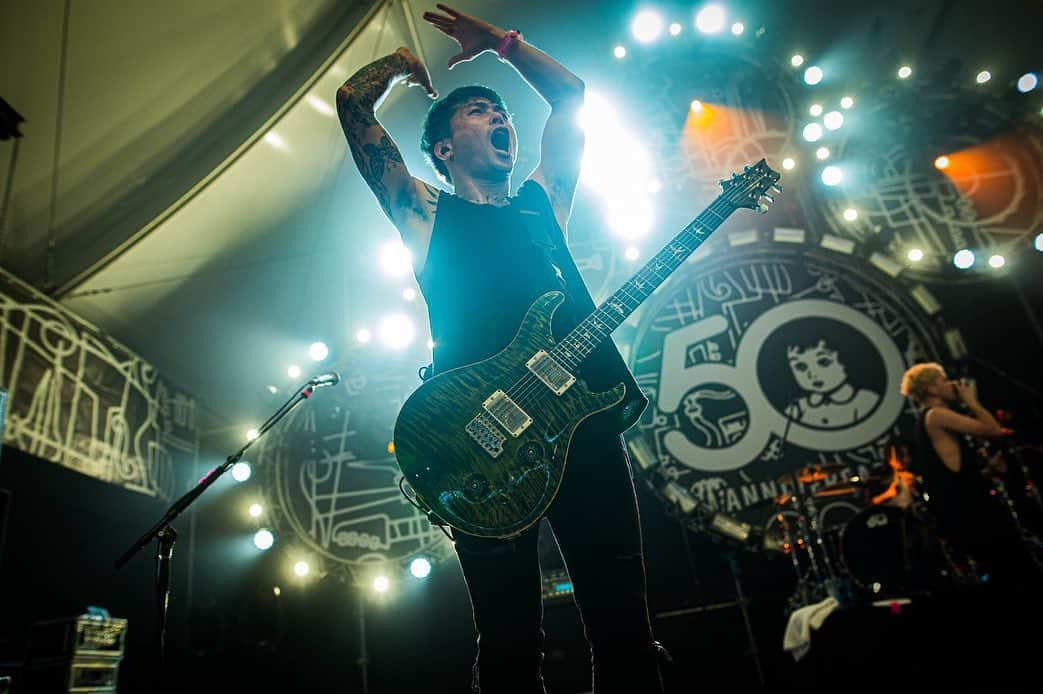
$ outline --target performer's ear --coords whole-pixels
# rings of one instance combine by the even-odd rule
[[[439,143],[434,147],[434,155],[442,161],[447,161],[452,159],[453,151],[451,143],[447,140]]]

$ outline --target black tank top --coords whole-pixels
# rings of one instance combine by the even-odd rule
[[[567,299],[556,312],[551,332],[559,340],[594,309],[594,304],[569,252],[545,191],[536,181],[526,181],[504,207],[474,203],[445,192],[440,195],[426,261],[417,279],[427,305],[433,343],[433,368],[436,373],[485,359],[506,347],[515,335],[526,312],[536,298],[548,291],[564,291]],[[613,342],[609,338],[579,367],[579,374],[593,390],[603,390],[623,381],[628,393],[621,407],[596,418],[621,432],[637,420],[647,403]]]

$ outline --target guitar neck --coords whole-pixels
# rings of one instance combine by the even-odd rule
[[[567,368],[572,369],[578,366],[662,284],[727,218],[736,208],[724,199],[722,194],[682,230],[656,255],[651,259],[615,292],[582,321],[551,350],[551,355]]]

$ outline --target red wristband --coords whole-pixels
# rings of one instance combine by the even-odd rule
[[[515,43],[523,39],[522,34],[515,30],[510,30],[501,38],[496,47],[496,52],[500,60],[506,59],[508,53]]]

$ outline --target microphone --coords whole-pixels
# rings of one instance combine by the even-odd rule
[[[340,380],[340,375],[336,372],[330,372],[316,376],[309,380],[309,384],[314,388],[318,388],[337,385]]]

